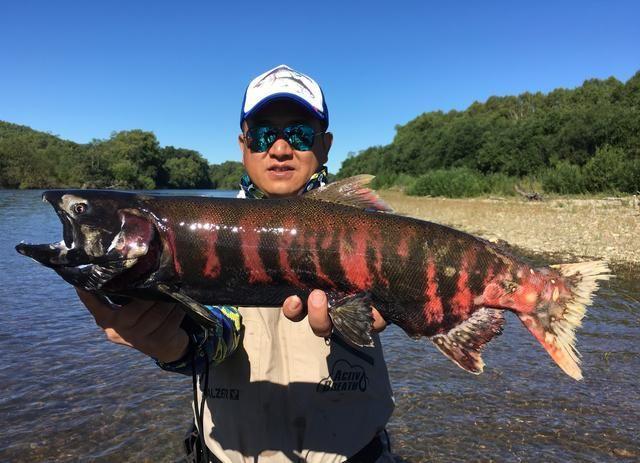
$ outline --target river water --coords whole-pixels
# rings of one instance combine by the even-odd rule
[[[485,372],[478,377],[464,372],[439,353],[427,340],[410,340],[395,326],[381,334],[397,406],[388,428],[397,459],[412,462],[510,461],[589,462],[640,461],[640,284],[638,269],[613,268],[619,277],[603,285],[578,335],[578,346],[583,356],[584,381],[577,382],[562,373],[517,319],[509,313],[504,334],[492,342],[484,352]],[[22,240],[41,243],[61,240],[61,224],[49,206],[41,202],[39,191],[0,191],[0,461],[90,461],[105,462],[176,461],[181,455],[181,440],[190,417],[191,378],[160,371],[150,359],[132,350],[109,343],[77,299],[72,288],[51,271],[16,253],[13,246]],[[229,196],[233,193],[207,192]]]

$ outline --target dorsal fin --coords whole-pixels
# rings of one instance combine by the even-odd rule
[[[375,191],[366,186],[373,180],[374,176],[362,174],[337,181],[308,192],[304,196],[304,198],[326,201],[360,208],[386,212],[392,212],[392,209],[379,197]]]
[[[484,364],[480,353],[484,345],[501,333],[505,321],[501,310],[482,307],[472,314],[470,318],[450,329],[447,333],[435,335],[430,337],[439,350],[460,367],[465,370],[475,374],[480,374],[483,370]]]

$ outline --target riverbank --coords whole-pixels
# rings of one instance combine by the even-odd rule
[[[520,198],[482,198],[460,199],[421,197],[412,197],[396,191],[379,191],[380,195],[396,212],[450,226],[492,241],[504,240],[511,245],[540,253],[552,254],[563,259],[578,258],[593,259],[604,259],[624,265],[640,265],[640,209],[632,197],[599,199],[583,199],[561,198],[538,202],[524,200]]]

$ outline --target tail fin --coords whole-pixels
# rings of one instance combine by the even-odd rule
[[[581,326],[581,321],[586,312],[586,307],[592,303],[592,295],[598,288],[599,280],[607,280],[612,276],[606,262],[602,261],[587,262],[555,265],[550,266],[558,270],[564,280],[564,284],[567,290],[560,294],[558,290],[554,290],[549,300],[542,301],[532,313],[518,313],[519,318],[543,346],[563,371],[576,380],[582,379],[579,354],[575,346],[575,330]]]

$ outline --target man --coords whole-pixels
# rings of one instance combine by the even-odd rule
[[[219,316],[221,329],[205,337],[185,319],[180,309],[173,304],[135,301],[118,310],[105,306],[88,293],[78,293],[111,341],[133,347],[154,358],[165,369],[184,372],[189,368],[201,373],[195,409],[209,456],[224,462],[256,461],[273,462],[299,461],[324,462],[356,461],[363,462],[391,460],[382,433],[394,407],[387,372],[378,338],[374,348],[357,349],[332,333],[326,294],[315,289],[304,304],[296,295],[285,299],[282,308],[211,308]],[[329,121],[326,103],[318,83],[282,64],[254,79],[247,87],[241,113],[241,134],[238,139],[247,175],[243,177],[239,197],[266,198],[292,197],[326,183],[326,163],[333,136],[327,130]],[[385,321],[374,310],[374,330],[384,329]],[[242,317],[242,342],[238,342],[239,313]],[[200,361],[204,357],[214,361],[211,370]],[[318,217],[318,221],[330,221],[332,217]]]

